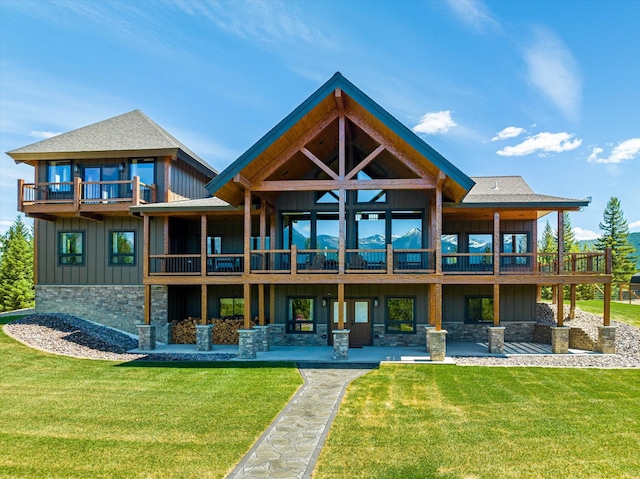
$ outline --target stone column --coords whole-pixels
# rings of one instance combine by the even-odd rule
[[[551,327],[552,352],[555,354],[567,354],[569,346],[569,335],[570,327]]]
[[[424,327],[423,325],[425,332],[425,340],[426,352],[430,352],[430,337],[429,332],[436,329],[434,328],[436,327],[429,325],[425,325]]]
[[[238,331],[239,335],[239,350],[238,357],[241,359],[254,359],[256,356],[256,330],[251,330],[245,329]]]
[[[348,360],[349,336],[350,330],[333,330],[333,360]]]
[[[138,349],[147,351],[150,350],[154,350],[156,347],[156,325],[139,324],[137,325],[138,337]]]
[[[616,326],[598,326],[598,334],[597,351],[601,352],[605,354],[615,354],[616,352],[615,346]]]
[[[488,327],[488,352],[492,354],[504,354],[504,339],[505,327],[501,326],[495,326],[491,327]]]
[[[210,351],[212,348],[212,344],[213,340],[212,337],[213,325],[196,325],[196,339],[197,351]]]
[[[173,324],[169,322],[163,325],[156,325],[157,328],[156,333],[157,337],[157,341],[166,344],[171,344],[172,340],[172,328]]]
[[[435,329],[430,329],[427,333],[429,338],[427,341],[429,344],[430,353],[430,357],[432,361],[444,361],[446,354],[446,337],[447,331],[445,330],[436,331]]]
[[[255,326],[254,329],[256,331],[255,336],[255,350],[258,352],[264,352],[269,351],[270,346],[269,343],[269,326]]]

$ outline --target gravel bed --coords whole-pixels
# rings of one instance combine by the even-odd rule
[[[120,331],[65,314],[34,314],[7,324],[2,328],[7,335],[31,347],[50,353],[79,358],[89,359],[123,361],[141,360],[154,361],[224,361],[234,358],[235,354],[212,353],[208,354],[127,353],[128,350],[137,348],[139,342],[133,337]]]
[[[616,327],[616,355],[607,355],[596,353],[560,355],[513,355],[506,357],[454,357],[455,363],[461,365],[523,366],[570,367],[623,368],[635,368],[640,367],[640,328],[616,321],[611,321],[611,325]],[[564,320],[564,326],[579,327],[586,331],[589,336],[596,340],[598,336],[598,326],[603,325],[603,317],[582,311],[576,307],[576,319]],[[557,326],[555,319],[556,306],[543,303],[537,305],[537,322],[542,325]],[[566,317],[569,312],[568,305],[564,310]]]

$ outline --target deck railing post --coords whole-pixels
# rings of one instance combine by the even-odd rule
[[[82,187],[81,185],[82,181],[80,177],[74,177],[73,191],[74,207],[76,211],[80,209],[80,205],[82,196]]]
[[[18,182],[17,187],[17,195],[18,195],[17,199],[18,211],[22,212],[23,210],[24,196],[24,180],[22,179],[18,179],[17,182]]]
[[[386,253],[387,255],[386,262],[387,270],[387,274],[393,274],[394,272],[394,267],[393,248],[392,244],[388,244]]]
[[[297,245],[293,244],[291,246],[291,274],[295,275],[296,273],[297,275]]]
[[[134,176],[132,182],[132,202],[134,206],[138,206],[140,201],[140,180],[139,176]]]

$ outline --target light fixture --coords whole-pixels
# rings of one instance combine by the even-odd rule
[[[322,299],[322,306],[325,307],[327,306],[327,301],[326,299]]]
[[[373,303],[374,307],[378,307],[379,305],[379,301],[377,298],[373,300]]]
[[[118,168],[121,173],[124,169],[124,163],[123,165],[122,163],[118,165]]]

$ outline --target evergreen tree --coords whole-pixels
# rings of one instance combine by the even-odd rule
[[[547,220],[543,233],[542,238],[539,243],[538,252],[541,253],[547,253],[547,255],[540,255],[538,261],[539,267],[543,270],[552,270],[555,258],[551,253],[557,253],[557,242],[555,233],[549,222]],[[552,291],[550,286],[541,287],[541,294],[542,298],[547,300],[552,298]]]
[[[628,238],[629,233],[628,224],[624,217],[624,214],[619,201],[617,197],[611,197],[607,205],[603,214],[603,222],[599,224],[599,228],[604,232],[603,236],[598,239],[596,243],[596,249],[603,251],[607,248],[611,248],[612,252],[612,265],[613,281],[628,282],[635,271],[635,261],[632,256],[635,251],[634,247],[629,243]]]
[[[564,241],[564,252],[578,252],[579,250],[571,224],[570,216],[568,212],[563,212],[564,224],[564,233],[563,237]],[[554,236],[557,242],[558,237],[556,233]]]
[[[16,220],[3,237],[0,248],[1,252],[0,261],[0,311],[7,311],[24,308],[33,307],[34,303],[34,279],[33,270],[34,266],[33,237],[19,215]]]

